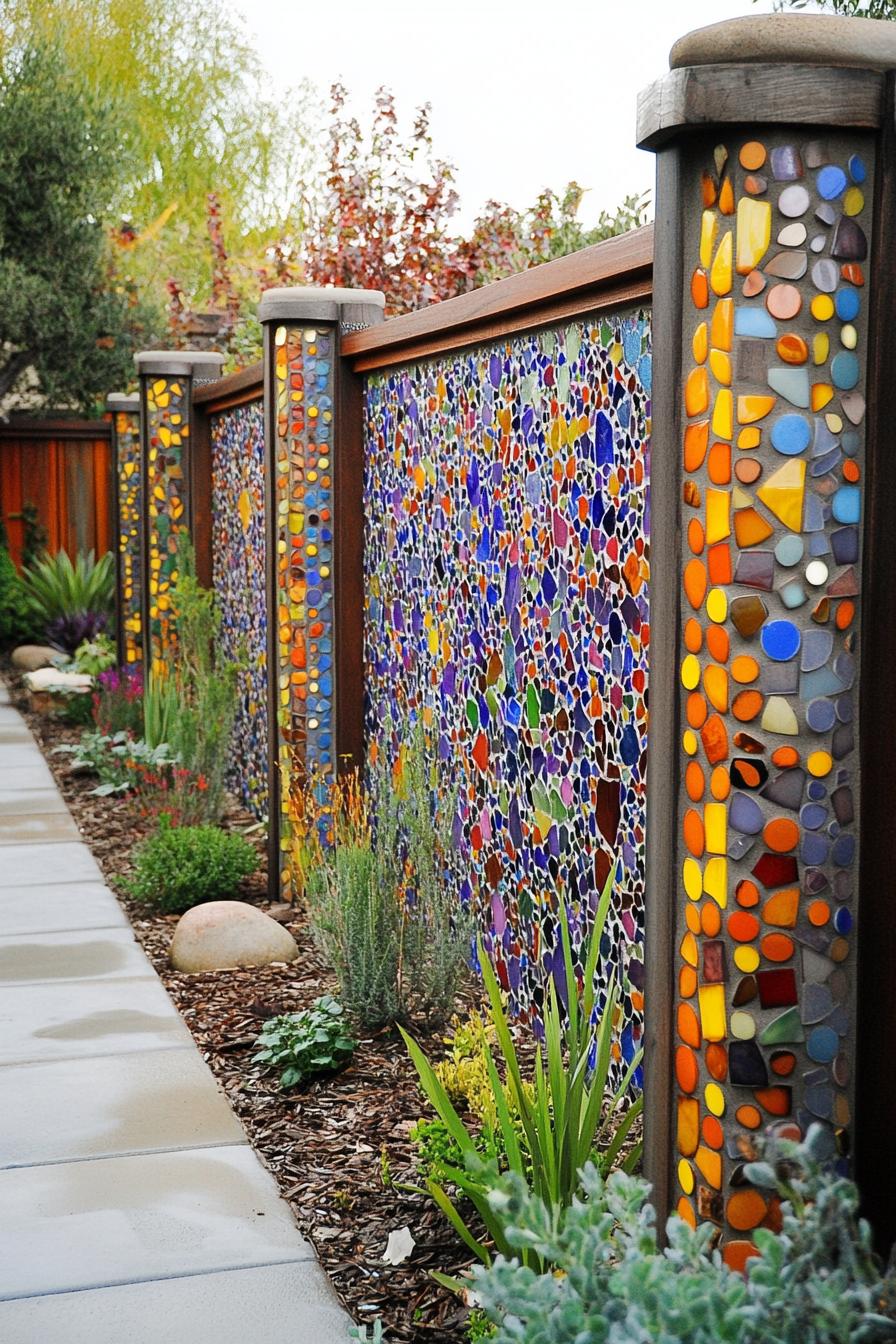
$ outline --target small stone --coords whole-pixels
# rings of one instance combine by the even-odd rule
[[[169,951],[169,959],[174,970],[194,972],[266,965],[277,962],[293,962],[298,956],[299,949],[293,937],[273,919],[252,905],[238,901],[210,901],[195,906],[183,915],[176,926]]]
[[[86,674],[64,671],[51,667],[41,667],[34,671],[26,673],[23,678],[24,684],[30,692],[53,692],[59,690],[80,693],[88,693],[93,687],[93,678]]]
[[[50,666],[54,666],[63,656],[58,649],[49,646],[31,645],[22,645],[12,651],[11,656],[12,666],[25,672],[32,672]]]

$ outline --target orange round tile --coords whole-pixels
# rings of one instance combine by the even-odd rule
[[[739,693],[732,702],[731,711],[735,718],[742,722],[749,722],[755,719],[763,709],[764,697],[758,690],[746,690]]]
[[[701,932],[701,924],[699,912],[697,908],[689,902],[685,909],[685,920],[688,930],[695,935]]]
[[[763,838],[767,847],[777,853],[786,853],[794,849],[799,840],[800,832],[798,824],[790,818],[779,817],[767,822],[763,832]]]
[[[707,470],[710,481],[715,485],[728,485],[731,480],[731,444],[726,442],[714,442],[710,449],[707,464]]]
[[[723,1262],[732,1272],[744,1274],[750,1259],[758,1257],[760,1252],[753,1242],[742,1240],[733,1240],[724,1244],[721,1249]]]
[[[677,1083],[682,1091],[688,1094],[693,1094],[699,1082],[699,1066],[693,1051],[687,1046],[680,1046],[676,1048],[675,1061],[675,1071]]]
[[[696,970],[689,966],[682,966],[679,971],[679,994],[682,999],[690,999],[695,995],[697,988],[697,981]]]
[[[732,939],[738,942],[748,942],[758,937],[760,930],[759,920],[754,916],[741,911],[735,911],[727,919],[727,930]]]
[[[848,628],[852,621],[855,613],[855,607],[853,602],[848,600],[843,600],[838,606],[835,619],[835,623],[838,629],[842,631]]]
[[[721,1149],[724,1142],[724,1132],[721,1124],[715,1116],[708,1115],[702,1120],[701,1131],[705,1144],[714,1149]]]
[[[710,791],[714,799],[718,801],[723,801],[729,796],[730,790],[730,776],[728,770],[723,766],[718,766],[713,769],[710,781]]]
[[[698,653],[702,647],[703,639],[703,631],[701,625],[694,617],[690,617],[686,623],[684,631],[684,638],[685,646],[690,653]]]
[[[735,1118],[739,1124],[748,1129],[753,1130],[759,1128],[762,1122],[761,1114],[757,1107],[750,1104],[743,1104],[735,1111]]]
[[[727,662],[730,650],[730,642],[728,632],[723,626],[714,624],[708,627],[706,634],[707,647],[712,657],[718,662],[722,663]]]
[[[685,772],[685,780],[686,790],[691,801],[698,802],[702,800],[705,792],[705,778],[702,766],[695,760],[689,760]]]
[[[744,1189],[731,1195],[726,1205],[726,1216],[731,1227],[738,1231],[750,1231],[757,1227],[767,1212],[767,1202],[755,1189]]]
[[[748,655],[739,655],[732,662],[730,671],[733,680],[741,684],[750,684],[759,677],[760,671],[759,664],[756,659]]]
[[[676,1208],[676,1214],[693,1229],[696,1229],[697,1223],[696,1216],[692,1202],[687,1198],[683,1196],[678,1201]]]
[[[773,1073],[779,1077],[787,1077],[791,1075],[796,1065],[796,1056],[791,1051],[781,1051],[773,1052],[770,1061],[770,1066]]]
[[[776,749],[772,754],[771,759],[773,764],[781,768],[791,768],[797,765],[801,759],[799,753],[795,748],[788,746],[783,746]]]
[[[683,832],[685,843],[690,853],[696,858],[702,858],[705,848],[704,827],[702,817],[695,809],[688,809],[684,815],[683,824]]]
[[[703,676],[704,689],[708,700],[712,707],[722,713],[726,713],[728,706],[728,675],[724,668],[711,664],[705,668]],[[707,644],[709,648],[710,636],[722,628],[715,626],[707,630]]]
[[[764,164],[767,156],[765,147],[760,141],[747,141],[741,148],[739,154],[739,162],[744,169],[750,172],[757,172]]]
[[[705,723],[708,712],[706,701],[700,693],[695,691],[689,694],[687,704],[687,719],[690,726],[698,731]]]
[[[767,960],[778,963],[788,961],[794,954],[794,945],[793,940],[784,934],[775,932],[765,935],[760,942],[760,951]]]
[[[786,363],[796,365],[802,365],[807,361],[809,354],[808,344],[803,338],[791,333],[786,333],[779,338],[776,344],[776,351],[779,357]]]
[[[708,584],[706,568],[702,561],[695,558],[689,561],[685,568],[683,581],[686,595],[692,607],[697,611],[702,607]]]
[[[708,900],[703,905],[700,913],[701,931],[704,935],[710,938],[715,938],[721,930],[721,913],[719,908],[713,900]]]
[[[857,463],[853,459],[848,459],[843,463],[842,472],[844,479],[851,483],[855,483],[859,481],[861,477],[861,472]]]
[[[826,925],[830,918],[830,906],[823,900],[815,900],[810,905],[807,912],[809,921],[814,927],[822,927]]]
[[[733,470],[737,480],[743,484],[748,485],[755,483],[761,475],[762,471],[761,463],[757,459],[750,457],[738,459]]]
[[[737,883],[735,891],[735,898],[738,904],[743,908],[747,909],[755,907],[759,903],[760,897],[759,890],[755,884],[748,879],[743,879]]]
[[[694,555],[698,556],[702,554],[705,546],[705,535],[703,526],[700,520],[696,518],[692,518],[689,523],[687,536],[689,548]]]

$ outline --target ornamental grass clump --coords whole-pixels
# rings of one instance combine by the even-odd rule
[[[503,1209],[495,1206],[489,1195],[502,1166],[516,1175],[526,1189],[545,1203],[558,1229],[580,1190],[581,1169],[589,1162],[597,1162],[602,1172],[610,1171],[619,1159],[642,1108],[642,1098],[629,1095],[642,1052],[635,1054],[615,1087],[611,1083],[612,1032],[619,997],[617,983],[611,978],[599,1010],[595,985],[600,944],[606,924],[615,875],[612,871],[598,902],[579,991],[567,919],[559,919],[568,1004],[564,1012],[553,977],[548,982],[544,1008],[544,1042],[536,1051],[531,1080],[524,1077],[498,980],[480,942],[479,953],[496,1048],[488,1040],[484,1055],[491,1104],[478,1103],[480,1120],[475,1124],[466,1124],[450,1096],[444,1066],[433,1067],[415,1041],[402,1031],[423,1091],[456,1146],[460,1159],[452,1168],[445,1163],[443,1178],[426,1180],[425,1189],[476,1257],[488,1265],[494,1250],[507,1256],[513,1250]],[[525,1264],[541,1273],[549,1264],[537,1246],[520,1251]],[[631,1142],[622,1165],[632,1171],[640,1159],[640,1144]],[[482,1134],[490,1135],[499,1160],[482,1161]],[[467,1211],[471,1204],[479,1219],[471,1220]],[[485,1227],[485,1239],[479,1234],[478,1223]]]
[[[256,871],[259,862],[256,852],[244,837],[212,826],[172,826],[167,816],[162,816],[158,832],[137,846],[133,855],[133,876],[121,879],[122,888],[137,901],[144,902],[165,913],[181,913],[206,901],[232,899],[238,896],[241,882]]]
[[[93,551],[78,554],[74,563],[63,550],[54,555],[46,554],[35,559],[22,570],[19,582],[26,612],[33,625],[56,647],[71,655],[86,640],[92,640],[107,627],[114,605],[114,561],[111,552],[96,559]]]
[[[469,955],[471,922],[456,898],[451,872],[450,805],[438,800],[422,726],[405,735],[394,769],[388,766],[384,752],[375,753],[367,790],[356,773],[347,774],[331,785],[319,780],[294,784],[289,795],[293,861],[307,903],[314,938],[338,976],[342,1001],[352,1016],[368,1030],[399,1021],[421,1020],[433,1026],[446,1020],[452,1009]]]

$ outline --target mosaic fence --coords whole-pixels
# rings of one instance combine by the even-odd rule
[[[129,664],[140,661],[143,654],[142,639],[143,635],[142,612],[143,591],[142,574],[142,487],[140,463],[140,421],[138,411],[122,411],[114,415],[117,486],[117,586],[118,619],[121,631],[123,659]]]
[[[868,245],[872,164],[863,142],[797,142],[780,134],[719,145],[693,175],[686,231],[691,250],[684,347],[683,530],[687,538],[681,601],[681,777],[676,1074],[679,1213],[691,1223],[709,1219],[723,1232],[725,1259],[738,1267],[755,1250],[747,1235],[758,1226],[778,1226],[778,1202],[746,1183],[742,1171],[752,1132],[771,1123],[795,1138],[815,1119],[827,1123],[842,1169],[849,1149],[851,1036],[854,992],[851,943],[856,854],[857,766],[853,728],[862,484]]]
[[[288,798],[293,761],[301,760],[310,776],[324,778],[332,771],[333,623],[332,433],[334,329],[277,326],[273,331],[276,435],[273,446],[277,560],[276,564],[278,747],[282,796]],[[292,881],[285,859],[280,878],[287,892]],[[281,846],[288,848],[288,826],[283,824]]]
[[[177,533],[189,526],[184,461],[189,438],[190,396],[189,379],[150,377],[146,379],[146,428],[147,456],[145,482],[147,505],[148,609],[146,647],[149,664],[156,670],[163,665],[163,654],[173,638],[173,622],[171,618],[171,594],[177,583]]]
[[[228,786],[256,817],[265,818],[268,806],[268,770],[266,642],[267,638],[265,560],[265,470],[263,401],[259,400],[210,417],[211,461],[211,531],[213,583],[223,617],[218,656],[226,663],[241,661],[244,667],[227,780]]]
[[[565,993],[557,919],[565,906],[577,950],[614,856],[623,862],[603,951],[605,975],[613,968],[623,975],[621,1050],[629,1059],[637,1047],[641,1019],[647,657],[648,653],[647,554],[651,361],[649,320],[641,313],[594,320],[371,377],[366,392],[365,542],[367,726],[371,741],[421,713],[437,744],[445,798],[457,798],[454,833],[458,851],[458,899],[473,906],[515,1010],[537,1022],[548,973]]]

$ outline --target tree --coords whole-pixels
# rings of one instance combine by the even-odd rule
[[[139,287],[164,303],[167,282],[173,278],[189,306],[208,299],[212,284],[212,259],[206,244],[206,196],[213,189],[219,201],[236,281],[245,297],[257,298],[257,269],[285,229],[298,229],[302,183],[310,172],[310,92],[304,84],[283,99],[269,93],[257,54],[229,0],[66,0],[65,4],[48,4],[46,0],[1,0],[0,39],[18,45],[37,40],[59,44],[72,69],[78,71],[96,95],[114,107],[119,141],[116,176],[110,185],[119,263]]]
[[[829,10],[835,14],[844,17],[855,17],[885,20],[896,20],[896,0],[776,0],[774,8],[779,12],[787,8],[802,10],[808,8],[811,3],[823,10]]]
[[[452,233],[449,223],[458,206],[453,166],[435,154],[430,133],[428,106],[418,109],[409,138],[402,140],[393,95],[383,87],[376,93],[371,135],[365,138],[357,120],[347,114],[347,91],[338,83],[332,89],[328,166],[323,190],[307,205],[300,252],[308,282],[384,289],[388,312],[392,315],[444,299],[581,248],[646,222],[647,198],[629,195],[612,217],[605,211],[591,230],[577,218],[585,193],[575,181],[561,194],[545,189],[532,208],[520,211],[496,201],[488,202],[467,240]]]
[[[149,334],[148,313],[115,277],[108,241],[101,220],[109,198],[109,184],[116,151],[115,127],[108,108],[68,69],[61,54],[50,46],[37,45],[5,51],[0,66],[0,401],[7,396],[31,369],[44,404],[91,409],[96,397],[132,377],[131,350]]]

